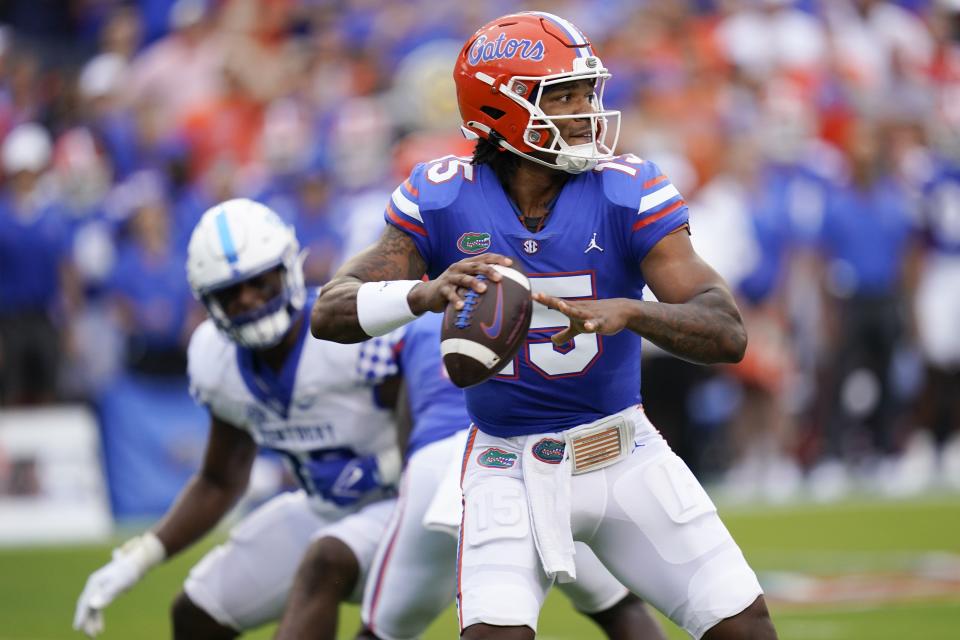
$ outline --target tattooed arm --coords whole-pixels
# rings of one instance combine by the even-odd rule
[[[658,302],[622,298],[585,301],[567,301],[537,293],[536,300],[567,315],[571,320],[570,327],[552,337],[555,344],[563,344],[579,333],[592,332],[609,335],[628,328],[676,356],[698,363],[738,362],[743,356],[748,339],[739,312],[728,287],[721,277],[695,253],[686,233],[674,233],[665,237],[653,247],[641,264],[645,280],[658,299]]]
[[[395,280],[418,280],[426,273],[426,264],[413,241],[403,232],[388,224],[377,242],[345,263],[328,283],[322,287],[321,292],[311,312],[311,332],[316,338],[345,343],[359,342],[370,338],[361,328],[357,312],[357,293],[362,283]],[[463,303],[461,295],[457,290],[462,287],[482,292],[487,285],[474,277],[480,273],[493,281],[500,281],[501,275],[491,267],[495,264],[511,265],[511,260],[498,254],[488,253],[465,259],[453,264],[436,279],[419,284],[409,291],[407,301],[410,309],[416,316],[428,311],[442,312],[449,301],[456,303],[459,309]]]
[[[644,278],[659,301],[640,302],[639,314],[627,326],[655,344],[679,357],[699,363],[738,362],[742,359],[747,343],[747,335],[738,309],[728,286],[718,273],[695,253],[687,233],[674,233],[659,241],[640,264]]]
[[[346,262],[323,288],[311,312],[311,333],[318,338],[347,343],[359,342],[370,338],[362,330],[358,321],[356,299],[358,288],[365,282],[401,279],[416,279],[422,277],[425,271],[425,265],[413,241],[405,234],[394,227],[387,226],[378,241]]]

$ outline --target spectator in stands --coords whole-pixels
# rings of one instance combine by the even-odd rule
[[[299,214],[296,224],[303,242],[303,246],[309,250],[304,266],[305,277],[308,284],[321,285],[328,281],[340,259],[340,251],[344,241],[341,230],[333,215],[331,192],[332,188],[325,173],[314,171],[306,174],[298,191]]]
[[[814,16],[797,8],[791,0],[759,0],[748,4],[724,2],[728,7],[728,13],[717,27],[717,38],[721,48],[729,60],[751,78],[762,81],[784,72],[792,72],[801,75],[813,73],[823,62],[828,47],[824,25]]]
[[[905,67],[908,73],[919,73],[929,65],[933,52],[933,43],[929,30],[917,16],[896,3],[883,0],[836,0],[822,3],[833,47],[840,65],[857,86],[868,92],[883,91],[894,76],[898,65]]]
[[[7,181],[0,195],[0,404],[31,404],[52,402],[56,397],[59,356],[60,328],[54,321],[56,307],[61,301],[62,285],[66,273],[64,225],[51,206],[53,185],[44,177],[51,159],[51,142],[48,132],[38,124],[28,123],[17,127],[6,137],[0,150],[3,171]]]
[[[126,99],[130,104],[151,103],[158,114],[158,119],[169,130],[174,129],[191,109],[214,98],[221,91],[221,72],[224,58],[222,38],[212,27],[206,0],[177,0],[170,9],[169,20],[171,33],[156,42],[133,60],[125,89]]]
[[[133,58],[142,43],[143,31],[143,23],[138,9],[128,5],[120,5],[112,8],[102,28],[100,35],[101,50],[105,53],[116,55],[128,62]],[[152,4],[158,4],[155,0]]]
[[[825,265],[824,287],[836,317],[828,367],[831,374],[826,393],[830,393],[830,412],[825,425],[823,459],[812,475],[814,495],[826,499],[837,497],[848,487],[845,472],[837,463],[843,461],[872,465],[896,452],[894,427],[899,408],[892,390],[890,374],[894,351],[903,335],[902,287],[905,275],[904,267],[914,230],[908,197],[882,152],[884,130],[862,120],[852,131],[845,150],[849,163],[849,175],[833,187],[826,209],[819,241]]]
[[[120,99],[120,90],[128,73],[127,63],[119,54],[105,53],[95,57],[85,64],[78,78],[78,94],[81,118],[106,147],[119,180],[126,178],[137,167],[138,161],[137,157],[138,139],[135,120],[132,113]]]
[[[743,361],[727,368],[724,377],[713,380],[707,393],[700,393],[699,407],[712,403],[728,431],[715,440],[713,455],[722,459],[715,467],[728,467],[725,478],[729,496],[740,500],[762,498],[782,501],[799,490],[800,474],[791,454],[792,427],[784,400],[792,367],[785,315],[780,283],[790,251],[789,215],[783,203],[786,178],[771,181],[773,171],[764,165],[755,143],[745,136],[729,142],[726,169],[702,188],[692,203],[691,226],[698,231],[690,237],[698,251],[734,288],[750,340]],[[718,444],[727,446],[717,451]]]
[[[194,179],[211,170],[220,170],[224,167],[231,172],[241,171],[254,163],[263,123],[264,106],[241,81],[235,61],[231,61],[220,68],[223,88],[222,93],[196,104],[194,108],[185,113],[182,122],[183,132],[190,150],[190,173]]]
[[[66,251],[75,280],[74,298],[69,300],[70,322],[64,325],[62,392],[67,399],[90,399],[118,370],[121,339],[117,328],[111,321],[103,293],[114,264],[117,226],[120,222],[108,212],[108,198],[113,186],[113,173],[110,158],[90,128],[78,125],[60,135],[54,147],[52,175],[57,185],[57,197],[52,205],[62,219],[67,246]]]
[[[126,231],[119,245],[116,265],[110,283],[110,294],[114,301],[118,322],[126,336],[126,361],[129,369],[142,374],[182,376],[186,368],[186,348],[190,333],[203,317],[200,310],[193,304],[190,291],[183,277],[184,248],[174,246],[168,205],[160,182],[153,176],[139,174],[133,178],[138,181],[139,199],[132,204],[132,210],[126,224]]]

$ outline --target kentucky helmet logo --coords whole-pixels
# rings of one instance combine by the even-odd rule
[[[478,254],[483,252],[490,248],[491,242],[491,234],[483,232],[466,232],[458,238],[457,246],[460,251],[467,254]]]
[[[508,38],[502,32],[496,39],[491,41],[484,35],[479,36],[472,46],[468,55],[469,64],[474,65],[495,60],[518,58],[526,60],[540,61],[544,59],[545,48],[542,40]]]
[[[484,467],[505,469],[513,467],[518,457],[516,453],[506,451],[496,447],[489,447],[478,455],[477,460],[478,464]]]
[[[562,460],[564,455],[565,443],[562,441],[549,438],[545,438],[540,440],[533,445],[531,450],[535,458],[543,462],[551,464],[559,464]]]

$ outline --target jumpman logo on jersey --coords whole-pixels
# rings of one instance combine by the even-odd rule
[[[604,252],[604,249],[598,245],[596,241],[597,234],[595,231],[588,245],[584,251],[586,253],[593,249],[599,250],[600,252]]]

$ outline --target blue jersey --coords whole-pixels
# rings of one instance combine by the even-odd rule
[[[428,444],[445,438],[469,426],[471,421],[467,413],[463,391],[452,384],[443,366],[440,351],[440,332],[443,314],[428,313],[409,325],[402,341],[398,360],[407,388],[413,426],[406,452],[407,457],[420,448]]]
[[[895,294],[900,286],[902,264],[914,231],[913,219],[907,194],[892,178],[882,178],[872,185],[860,188],[850,184],[834,186],[825,212],[820,237],[822,251],[838,265],[837,274],[844,279],[839,284],[852,295],[865,296],[883,296]]]
[[[738,292],[753,304],[760,304],[774,294],[783,277],[793,247],[815,243],[817,230],[821,227],[829,187],[824,179],[803,166],[771,163],[762,169],[757,189],[751,194],[751,217],[755,240],[759,253],[755,266],[738,284]]]
[[[592,171],[570,177],[555,200],[547,224],[538,233],[527,230],[493,171],[487,166],[472,166],[467,158],[449,157],[418,165],[404,183],[394,191],[385,215],[387,222],[409,234],[421,254],[431,278],[439,276],[451,263],[488,250],[512,257],[519,268],[530,277],[534,290],[569,299],[641,298],[644,281],[639,265],[650,249],[666,235],[688,223],[687,207],[677,190],[654,164],[628,154],[600,164]],[[567,317],[536,303],[529,335],[520,353],[500,374],[489,381],[466,390],[467,409],[472,420],[484,432],[503,437],[562,430],[617,412],[639,402],[641,337],[627,330],[612,337],[581,333],[568,345],[554,347],[549,337],[569,325]]]
[[[16,214],[12,195],[0,192],[0,314],[13,313],[20,311],[45,311],[55,303],[60,286],[59,266],[68,256],[68,240],[64,231],[65,222],[54,207],[45,207],[31,215],[20,217]]]

